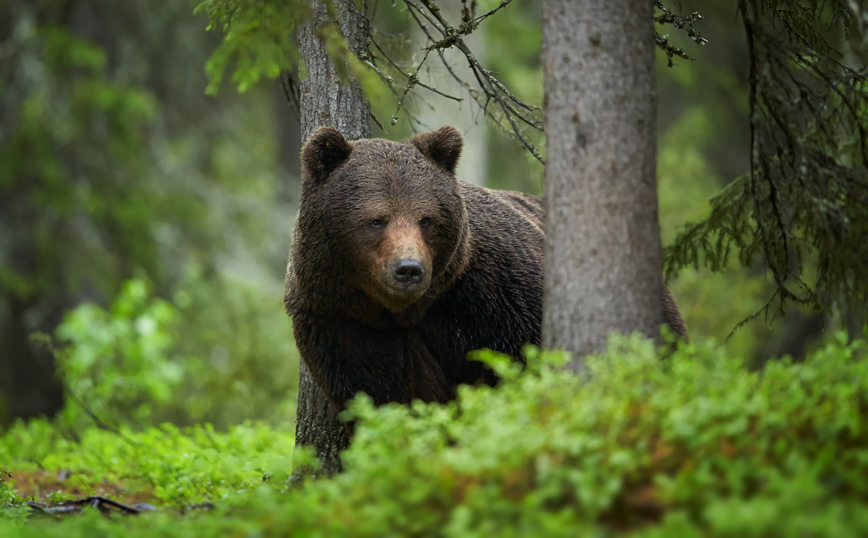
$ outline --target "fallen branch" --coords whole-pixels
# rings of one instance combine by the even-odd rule
[[[126,514],[138,515],[143,512],[156,511],[156,508],[146,503],[137,503],[133,506],[127,505],[111,499],[102,496],[94,495],[80,499],[61,502],[53,505],[32,501],[26,502],[26,505],[36,512],[54,517],[71,514],[78,513],[87,507],[98,508],[103,515],[108,515],[118,512]]]

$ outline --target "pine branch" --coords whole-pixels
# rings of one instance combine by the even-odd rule
[[[794,0],[738,0],[749,48],[750,172],[712,202],[713,212],[704,222],[688,226],[664,253],[667,273],[688,265],[707,265],[713,270],[723,270],[730,250],[739,250],[739,260],[745,267],[760,262],[772,278],[774,290],[762,313],[769,314],[773,302],[781,313],[792,303],[818,311],[865,304],[868,293],[868,164],[868,82],[865,66],[853,65],[855,55],[845,59],[830,39],[846,34],[855,18],[845,3],[834,0],[823,2],[798,2]]]

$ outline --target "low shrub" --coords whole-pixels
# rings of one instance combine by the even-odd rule
[[[528,367],[524,372],[490,352],[479,354],[505,378],[499,387],[461,387],[457,400],[449,404],[388,405],[376,409],[363,394],[355,399],[346,415],[358,421],[353,446],[343,454],[346,472],[288,489],[278,468],[260,467],[274,477],[223,496],[211,512],[180,517],[166,508],[160,514],[113,520],[91,515],[60,523],[0,524],[3,536],[152,535],[178,536],[220,534],[268,536],[562,536],[627,534],[637,536],[868,536],[868,363],[863,342],[848,344],[843,337],[798,365],[786,360],[770,361],[762,371],[750,371],[710,342],[684,345],[664,359],[651,343],[638,337],[614,338],[606,355],[587,359],[588,377],[573,376],[559,368],[562,356],[528,350]],[[154,481],[171,480],[169,472]],[[178,461],[177,473],[188,465]]]

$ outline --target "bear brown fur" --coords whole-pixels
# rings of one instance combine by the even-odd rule
[[[320,128],[309,138],[302,152],[303,181],[299,212],[287,273],[285,306],[292,319],[298,348],[315,381],[339,408],[361,390],[376,402],[445,401],[453,397],[457,384],[496,383],[496,376],[480,362],[466,360],[468,352],[486,347],[519,358],[523,344],[541,344],[543,262],[544,258],[544,208],[542,199],[522,193],[492,190],[457,181],[454,174],[463,143],[460,132],[448,126],[401,143],[378,139],[347,140],[333,127]],[[662,306],[664,319],[675,333],[687,338],[686,328],[668,290],[664,288]]]

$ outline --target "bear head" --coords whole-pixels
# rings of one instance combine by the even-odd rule
[[[469,234],[465,204],[454,173],[464,141],[455,127],[447,126],[401,143],[372,138],[348,142],[336,128],[328,127],[318,129],[305,144],[302,153],[303,182],[299,213],[288,278],[289,291],[323,307],[327,305],[365,315],[378,308],[397,314],[416,311],[428,304],[460,274],[466,263]],[[363,296],[370,304],[361,306],[359,296]]]

